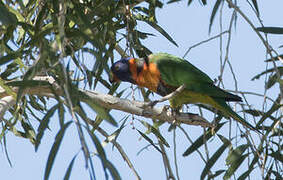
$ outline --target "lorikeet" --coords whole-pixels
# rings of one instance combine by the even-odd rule
[[[208,105],[222,112],[226,116],[231,117],[245,126],[252,129],[256,129],[252,125],[247,122],[235,112],[231,108],[230,106],[226,104],[226,101],[241,101],[241,97],[227,92],[214,85],[209,76],[187,61],[172,55],[164,53],[150,54],[147,58],[124,58],[114,63],[111,68],[110,81],[126,81],[137,85],[141,87],[145,87],[158,94],[164,96],[172,92],[182,85],[184,84],[185,88],[181,93],[169,100],[170,102],[170,106],[174,109],[181,107],[184,104],[196,104],[198,103]]]

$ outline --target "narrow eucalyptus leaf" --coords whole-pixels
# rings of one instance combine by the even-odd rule
[[[105,165],[107,165],[107,169],[108,169],[111,175],[114,180],[121,180],[121,179],[120,175],[118,171],[115,167],[111,162],[107,160],[107,164]]]
[[[258,5],[256,0],[252,0],[252,2],[257,13],[258,14],[259,14],[259,10]]]
[[[9,10],[4,4],[1,0],[0,5],[0,23],[1,21],[3,25],[16,25],[18,21],[17,16],[11,12]]]
[[[154,143],[147,135],[138,130],[137,130],[142,137],[147,141],[158,151],[162,154],[162,152]]]
[[[231,145],[231,142],[223,136],[219,135],[217,136],[223,141],[224,141],[222,146],[213,154],[211,158],[209,158],[201,174],[201,175],[200,179],[204,179],[207,174],[208,176],[208,172],[209,172],[211,168],[216,162],[226,149],[228,147]]]
[[[232,162],[230,166],[227,170],[225,174],[224,175],[223,179],[226,180],[230,179],[231,176],[235,173],[238,168],[243,162],[247,157],[249,155],[247,154],[243,155],[242,155],[237,158],[237,160]]]
[[[164,137],[163,137],[159,131],[159,130],[152,126],[148,123],[144,121],[140,121],[143,125],[149,129],[149,131],[153,133],[162,143],[163,144],[167,147],[170,147],[169,143],[168,143]]]
[[[202,135],[183,153],[183,156],[187,156],[194,152],[195,151],[204,144],[204,139],[203,135]],[[222,123],[218,124],[216,128],[213,131],[210,127],[209,129],[206,133],[205,137],[207,141],[212,137],[213,137],[213,135],[212,131],[216,132],[215,133],[226,123]]]
[[[77,156],[77,153],[72,159],[68,167],[64,177],[64,180],[69,180],[72,170],[75,160]]]
[[[48,159],[47,161],[45,170],[44,175],[44,180],[48,180],[50,175],[51,170],[53,166],[54,162],[56,156],[62,141],[64,134],[66,130],[72,122],[70,121],[69,121],[61,127],[61,128],[57,134],[55,138],[55,140],[49,153]]]
[[[210,17],[209,32],[211,32],[211,28],[216,14],[220,6],[221,2],[223,2],[223,0],[217,0],[214,6]]]
[[[98,157],[99,157],[103,166],[105,175],[105,178],[108,179],[108,175],[106,170],[107,166],[107,158],[104,150],[99,140],[94,133],[90,131],[88,127],[86,127],[87,131],[91,138],[95,146],[98,153]]]
[[[276,34],[283,34],[283,28],[279,27],[259,27],[261,28],[256,28],[257,30],[265,33]]]
[[[38,132],[36,136],[35,147],[35,151],[37,151],[40,143],[45,131],[48,127],[49,122],[51,117],[53,116],[55,111],[58,109],[59,105],[58,103],[57,105],[56,105],[49,109],[41,121],[37,131],[38,131]]]

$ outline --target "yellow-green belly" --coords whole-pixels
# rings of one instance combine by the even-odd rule
[[[217,109],[222,109],[221,107],[214,99],[207,95],[190,91],[186,90],[169,100],[171,108],[177,108],[181,107],[184,104],[195,104],[199,103],[209,105]]]

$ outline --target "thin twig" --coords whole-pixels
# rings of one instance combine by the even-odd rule
[[[205,133],[206,135],[206,130],[207,129],[203,128],[203,139],[205,152],[206,156],[206,157],[207,162],[210,158],[209,157],[209,152],[207,143],[207,139]]]
[[[186,57],[190,50],[204,43],[208,42],[221,36],[226,33],[228,33],[228,31],[225,31],[217,35],[205,40],[193,45],[194,46],[189,47],[187,51],[185,53],[183,57],[184,59]]]
[[[272,59],[274,59],[274,55],[273,57],[272,52],[274,52],[276,56],[280,57],[279,56],[279,54],[272,48],[268,42],[264,40],[264,39],[248,17],[241,11],[239,7],[234,4],[231,0],[226,0],[230,7],[231,7],[237,11],[244,19],[252,28],[258,36],[266,48],[268,52],[268,53]],[[272,61],[273,65],[274,66],[277,78],[280,79],[281,76],[277,66],[276,65],[274,61]],[[281,103],[283,100],[283,85],[280,84],[279,87],[281,98]]]
[[[263,97],[269,100],[274,103],[277,102],[271,98],[272,97],[266,96],[263,94],[253,92],[245,91],[239,91],[231,90],[227,90],[225,91],[231,92],[243,94],[247,94],[257,96]]]
[[[168,156],[164,147],[163,143],[159,140],[158,139],[158,143],[160,148],[162,152],[162,156],[164,164],[165,170],[167,172],[168,172],[167,180],[172,180],[170,179],[174,180],[177,179],[174,176],[171,166],[169,161]]]
[[[80,123],[75,114],[74,108],[73,105],[69,91],[69,89],[68,75],[66,71],[63,59],[65,54],[65,50],[64,52],[65,46],[65,32],[64,28],[65,22],[65,6],[63,1],[60,1],[59,6],[59,11],[58,20],[59,28],[58,26],[59,32],[60,40],[59,44],[58,49],[61,53],[59,58],[61,63],[60,64],[63,71],[64,76],[64,80],[63,89],[66,96],[66,99],[70,108],[69,109],[69,110],[76,125],[78,132],[80,141],[84,155],[85,159],[85,165],[87,169],[88,167],[89,153],[83,134]]]
[[[173,133],[173,139],[174,153],[174,160],[176,175],[178,180],[180,180],[179,171],[177,159],[177,152],[176,137],[176,128],[174,128]]]
[[[128,165],[129,167],[133,172],[137,179],[137,180],[141,180],[141,179],[136,170],[131,162],[129,158],[125,152],[122,147],[115,139],[116,138],[110,139],[109,136],[106,131],[105,132],[102,128],[98,127],[97,126],[97,131],[103,135],[103,136],[107,138],[107,140],[113,144],[118,150],[121,155]]]

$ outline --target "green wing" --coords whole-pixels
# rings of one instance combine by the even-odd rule
[[[154,62],[156,63],[161,74],[161,78],[166,84],[174,87],[178,87],[185,84],[187,90],[217,98],[222,98],[227,101],[239,101],[242,99],[235,95],[229,93],[215,86],[209,76],[187,61],[182,59],[175,56],[164,53],[160,53],[149,56],[150,62]]]

